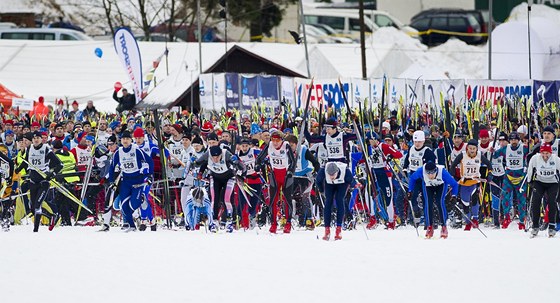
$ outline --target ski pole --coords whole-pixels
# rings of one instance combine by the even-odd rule
[[[480,233],[486,238],[488,238],[486,234],[477,226],[479,225],[474,225],[470,218],[458,207],[457,204],[454,204],[455,208],[461,213],[464,218],[466,218],[469,223],[477,228]]]

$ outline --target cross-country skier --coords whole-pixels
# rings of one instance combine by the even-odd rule
[[[62,169],[63,165],[60,161],[48,146],[42,143],[42,135],[39,131],[33,132],[32,145],[27,148],[25,155],[25,160],[16,170],[17,173],[24,169],[29,173],[29,186],[31,209],[34,209],[35,219],[33,232],[38,232],[42,214],[42,204],[45,199],[50,186],[49,180],[53,179]]]
[[[121,208],[125,222],[129,225],[125,232],[136,231],[136,228],[133,217],[133,212],[140,207],[142,200],[142,195],[144,191],[144,187],[151,183],[153,176],[153,169],[154,165],[152,159],[132,143],[132,134],[128,131],[123,131],[121,138],[122,147],[120,147],[114,155],[109,170],[109,182],[111,182],[111,187],[115,188],[115,173],[117,165],[122,172],[122,179],[119,184],[119,196],[121,203]]]
[[[549,220],[548,229],[548,233],[549,237],[553,237],[556,232],[556,221],[558,210],[558,206],[556,202],[556,197],[558,193],[559,185],[560,159],[556,154],[552,154],[552,146],[544,142],[540,147],[540,152],[532,157],[527,168],[527,179],[533,191],[531,196],[530,209],[532,222],[531,237],[537,236],[539,229],[539,222],[541,211],[541,205],[545,208],[548,207],[548,216]],[[545,194],[547,198],[543,205],[542,201]]]

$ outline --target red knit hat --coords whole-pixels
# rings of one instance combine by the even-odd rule
[[[134,130],[133,135],[134,138],[143,137],[145,136],[144,130],[141,128],[139,127]]]
[[[31,126],[32,127],[41,127],[40,123],[36,121],[32,123]]]
[[[540,146],[540,151],[541,153],[544,152],[552,153],[552,148],[550,144],[545,143]]]
[[[487,129],[481,129],[479,132],[479,137],[482,138],[489,138],[489,133]]]
[[[63,105],[64,103],[62,99],[60,99],[57,101],[57,105]]]

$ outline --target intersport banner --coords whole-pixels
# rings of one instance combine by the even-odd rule
[[[507,101],[511,103],[522,98],[532,98],[532,80],[466,80],[466,100],[472,101],[477,100],[491,100],[494,104],[503,97]]]
[[[129,79],[132,84],[137,103],[142,100],[143,82],[142,67],[140,51],[136,40],[130,30],[125,28],[120,28],[115,32],[114,39],[114,45],[116,53],[125,69]]]
[[[315,108],[319,108],[319,106],[324,106],[328,107],[333,106],[337,109],[340,109],[345,106],[342,91],[338,82],[338,79],[322,79],[320,80],[315,80],[312,88],[310,102],[310,107]],[[301,78],[295,78],[294,80],[296,91],[296,108],[305,108],[306,102],[306,98],[309,87],[310,81],[309,79]],[[346,96],[350,98],[351,79],[341,79],[342,85],[342,89],[344,89]]]

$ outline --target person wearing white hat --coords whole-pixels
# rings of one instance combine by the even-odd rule
[[[413,145],[408,152],[404,160],[403,168],[408,174],[410,176],[425,164],[429,162],[436,162],[436,158],[434,152],[429,147],[425,146],[425,132],[418,130],[413,133]],[[418,197],[421,193],[422,189],[422,182],[416,182],[412,191],[411,202],[413,209],[414,215],[413,217],[416,225],[420,222],[420,211],[418,205]]]

